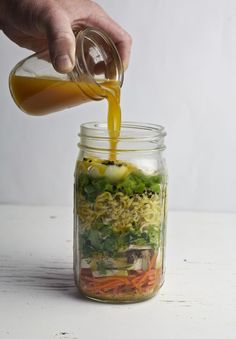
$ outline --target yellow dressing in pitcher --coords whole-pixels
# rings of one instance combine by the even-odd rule
[[[29,114],[36,115],[43,115],[94,100],[98,100],[102,98],[106,98],[108,102],[108,111],[107,122],[110,139],[110,160],[116,160],[116,154],[117,138],[119,137],[121,121],[120,96],[120,83],[117,81],[107,81],[100,84],[101,85],[83,82],[76,82],[68,80],[62,80],[51,78],[28,77],[17,75],[12,75],[10,78],[10,89],[13,97],[19,108]]]

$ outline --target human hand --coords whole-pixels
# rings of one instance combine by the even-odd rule
[[[49,49],[51,59],[52,63],[56,70],[62,73],[68,73],[73,69],[75,62],[75,37],[72,31],[84,27],[89,26],[102,29],[110,35],[117,47],[122,59],[125,68],[127,68],[129,61],[131,46],[131,39],[130,35],[111,19],[99,5],[92,1],[88,0],[6,0],[0,0],[0,27],[7,36],[18,45],[32,50],[37,52],[45,48]]]

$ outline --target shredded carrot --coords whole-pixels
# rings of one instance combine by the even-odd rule
[[[161,273],[160,269],[155,269],[156,255],[153,255],[150,261],[149,266],[147,270],[133,273],[127,276],[120,276],[98,277],[92,277],[81,273],[80,277],[83,290],[89,293],[97,295],[104,295],[104,297],[109,293],[119,294],[124,293],[133,292],[144,293],[148,292],[148,290],[152,291],[158,283],[158,277]]]
[[[139,285],[137,286],[141,286],[144,280],[150,276],[153,272],[152,271],[152,267],[154,266],[156,259],[156,255],[153,255],[153,256],[149,264],[148,270],[143,273],[141,277],[134,278],[134,281]]]

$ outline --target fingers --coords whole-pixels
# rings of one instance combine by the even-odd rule
[[[45,28],[48,40],[48,43],[51,60],[54,67],[58,72],[62,73],[66,73],[71,72],[73,68],[75,63],[75,39],[68,16],[63,10],[59,8],[55,10],[54,8],[53,12],[48,14],[45,23]]]
[[[131,36],[112,19],[107,15],[101,7],[94,3],[93,2],[94,7],[94,11],[92,13],[87,19],[87,25],[103,29],[105,31],[108,33],[114,42],[118,50],[124,65],[125,70],[128,66],[131,52],[132,40]]]
[[[46,15],[44,15],[44,26],[47,36],[51,60],[55,69],[62,73],[67,73],[73,70],[75,62],[75,39],[72,28],[75,23],[77,27],[86,26],[90,26],[100,28],[109,34],[116,46],[120,54],[125,69],[128,67],[130,56],[132,41],[131,36],[113,20],[111,19],[99,5],[92,1],[78,1],[78,5],[76,6],[73,0],[66,2],[58,0],[57,6],[53,0],[53,5]]]

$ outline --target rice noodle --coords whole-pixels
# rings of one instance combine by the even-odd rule
[[[105,224],[111,223],[115,228],[119,229],[131,227],[133,222],[137,223],[142,228],[151,224],[159,225],[161,221],[162,209],[161,199],[157,193],[150,196],[147,194],[128,196],[120,192],[113,195],[109,192],[103,192],[102,194],[98,195],[94,203],[88,202],[82,194],[78,194],[77,207],[78,214],[81,222],[81,226],[88,228],[98,220],[98,219]]]

